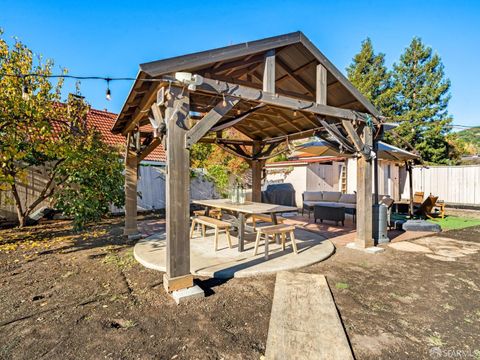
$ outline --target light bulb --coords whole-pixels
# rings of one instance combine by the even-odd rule
[[[225,99],[225,98],[224,94],[223,97],[222,106],[225,107],[227,106],[227,103]]]
[[[110,80],[111,80],[110,78],[106,78],[107,84],[106,96],[106,100],[109,101],[111,100],[111,91],[109,87]]]
[[[297,111],[294,111],[293,114],[294,117],[298,116],[297,115]]]
[[[30,98],[30,96],[28,92],[28,86],[25,84],[23,84],[22,89],[22,99],[26,101]]]

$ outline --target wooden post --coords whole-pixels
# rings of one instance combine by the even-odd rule
[[[189,227],[190,185],[190,163],[189,152],[185,145],[185,136],[188,130],[189,114],[189,94],[187,90],[172,86],[170,90],[171,97],[167,100],[165,114],[167,130],[166,137],[167,172],[166,181],[166,222],[167,244],[166,274],[164,276],[164,288],[169,292],[193,286],[193,278],[190,272],[190,250]]]
[[[274,94],[275,92],[275,50],[273,49],[267,52],[265,56],[265,64],[263,78],[263,91]]]
[[[262,170],[264,161],[252,159],[250,163],[252,172],[252,202],[261,202],[261,182]],[[255,141],[252,148],[252,153],[254,157],[260,153],[262,148],[261,144],[259,142]]]
[[[378,141],[374,139],[373,149],[376,155],[374,161],[374,204],[378,206],[379,200],[379,195],[378,191],[379,187],[378,170]]]
[[[124,235],[135,235],[138,233],[137,220],[137,194],[138,160],[136,152],[131,149],[131,144],[134,140],[133,137],[133,133],[128,133],[126,142],[127,144],[125,159],[125,218]]]
[[[374,246],[374,242],[372,232],[372,176],[373,160],[360,155],[357,160],[357,202],[356,243],[358,247],[365,248]],[[373,146],[373,137],[372,128],[369,126],[365,126],[363,130],[363,143],[368,146]]]
[[[413,205],[413,176],[412,165],[407,160],[405,163],[406,165],[409,178],[409,217],[412,218],[413,218],[413,212],[414,214]]]
[[[322,65],[318,64],[316,68],[316,103],[326,105],[327,103],[327,72],[326,68]]]

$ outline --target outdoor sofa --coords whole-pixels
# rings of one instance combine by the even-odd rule
[[[344,194],[340,192],[328,191],[307,191],[302,194],[303,203],[302,214],[303,215],[305,210],[308,211],[308,215],[310,218],[310,214],[314,209],[315,205],[338,207],[338,205],[344,206],[346,214],[352,214],[355,218],[356,212],[356,194]],[[387,195],[379,195],[379,201],[381,201]]]

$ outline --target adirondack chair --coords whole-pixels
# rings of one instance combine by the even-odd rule
[[[438,198],[438,196],[429,195],[416,211],[416,215],[417,215],[433,219],[433,216],[437,214],[433,211],[436,205]]]
[[[413,198],[413,202],[414,204],[419,205],[423,203],[424,196],[424,192],[415,192]]]

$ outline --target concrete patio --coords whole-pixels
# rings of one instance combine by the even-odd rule
[[[262,241],[258,255],[253,256],[254,239],[250,233],[245,244],[245,251],[239,252],[237,248],[238,240],[232,232],[232,248],[228,248],[228,244],[224,233],[219,235],[219,250],[214,252],[214,238],[212,230],[207,231],[207,235],[204,239],[197,231],[191,241],[191,254],[190,261],[191,271],[194,275],[218,278],[247,277],[275,273],[279,271],[297,269],[323,261],[334,253],[335,247],[332,242],[317,233],[302,229],[296,229],[295,234],[297,242],[298,254],[293,253],[288,239],[285,252],[281,249],[281,245],[271,242],[269,246],[269,260],[264,259],[264,246]],[[161,271],[166,271],[166,237],[164,231],[160,231],[139,241],[134,248],[134,257],[145,267]]]

